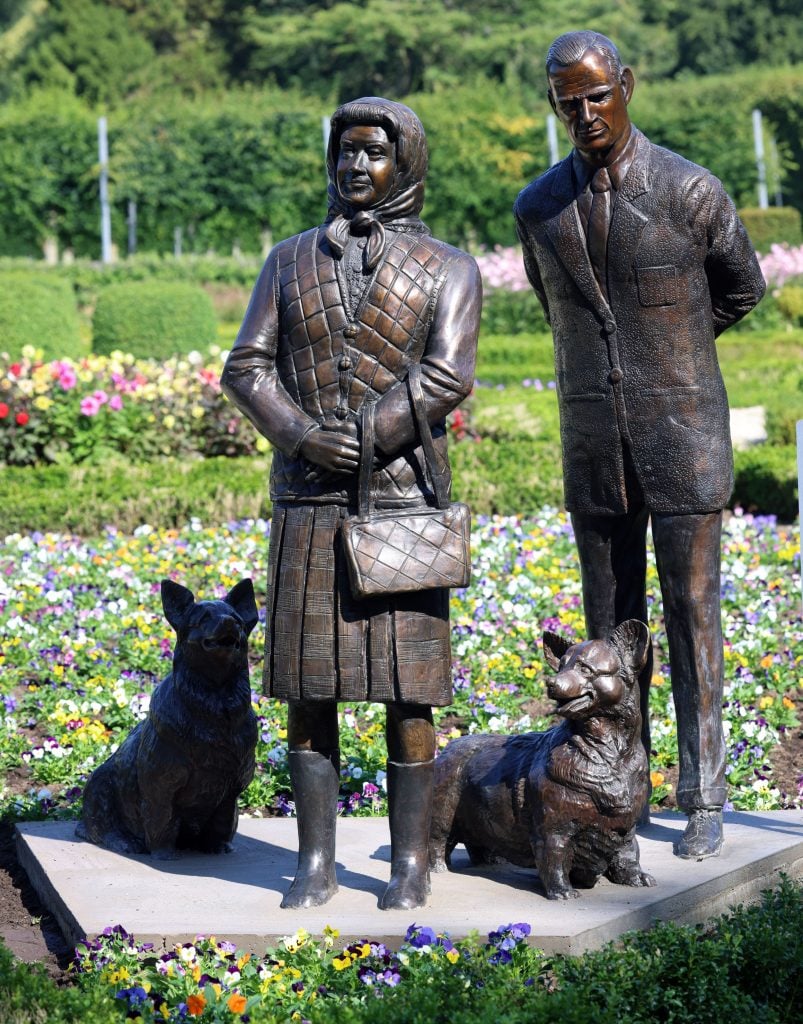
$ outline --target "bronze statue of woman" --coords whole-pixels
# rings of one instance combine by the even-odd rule
[[[431,811],[435,739],[431,708],[452,702],[448,589],[357,600],[353,597],[343,559],[341,532],[344,518],[356,509],[362,411],[372,404],[375,439],[373,486],[377,508],[405,510],[433,503],[433,492],[406,381],[409,365],[418,363],[426,413],[443,476],[449,478],[444,418],[472,389],[481,302],[481,281],[473,258],[433,237],[420,217],[428,157],[425,135],[418,117],[402,104],[370,96],[345,104],[333,114],[327,159],[329,209],[325,223],[277,244],[266,261],[222,377],[223,390],[272,444],[271,496],[273,501],[264,677],[266,693],[288,701],[289,764],[298,820],[299,852],[297,874],[281,906],[306,907],[323,904],[336,892],[335,829],[339,783],[338,702],[373,701],[387,704],[388,788],[391,841],[391,879],[379,903],[382,909],[422,907],[428,894],[427,843]]]

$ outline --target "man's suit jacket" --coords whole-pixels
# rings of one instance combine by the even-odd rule
[[[734,484],[727,400],[716,354],[715,337],[750,311],[764,294],[764,283],[755,254],[730,198],[711,173],[637,134],[634,159],[616,194],[608,239],[606,300],[591,268],[575,195],[571,155],[526,187],[515,202],[515,213],[528,275],[553,331],[561,429],[566,507],[571,511],[609,516],[627,511],[623,462],[623,439],[628,440],[647,506],[659,514],[703,513],[725,506]]]

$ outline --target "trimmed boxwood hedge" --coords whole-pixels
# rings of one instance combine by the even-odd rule
[[[216,322],[211,298],[199,286],[182,282],[132,281],[111,285],[100,292],[93,318],[93,351],[102,355],[119,349],[140,358],[164,359],[195,350],[204,350],[216,339]]]
[[[193,461],[164,459],[145,464],[130,464],[122,460],[105,462],[95,466],[0,467],[0,508],[4,509],[1,529],[4,534],[28,531],[69,531],[85,536],[97,535],[110,523],[124,531],[129,531],[146,522],[157,528],[182,525],[195,516],[207,523],[221,523],[237,519],[269,516],[271,507],[268,495],[269,461],[264,459],[230,458],[221,457]]]
[[[4,534],[34,530],[72,531],[87,537],[98,533],[110,522],[127,532],[146,522],[155,527],[179,526],[194,517],[209,525],[241,518],[268,517],[272,511],[268,493],[269,458],[218,458],[190,461],[167,459],[135,465],[121,461],[85,466],[0,467],[0,508],[4,509],[1,529]],[[475,515],[535,513],[545,505],[561,507],[563,499],[560,454],[557,440],[522,436],[498,442],[489,439],[479,442],[466,441],[452,445],[453,497],[468,502]],[[762,445],[736,453],[736,483],[731,504],[751,512],[776,515],[783,521],[792,522],[798,513],[795,447]]]
[[[766,254],[774,243],[799,244],[803,238],[801,231],[801,215],[799,210],[792,206],[756,208],[741,208],[739,214],[747,230],[753,245],[759,253]]]
[[[14,359],[21,355],[23,347],[29,345],[42,350],[45,359],[78,358],[88,353],[88,346],[81,338],[75,293],[69,283],[56,277],[34,272],[13,271],[0,273],[0,351],[7,352]]]

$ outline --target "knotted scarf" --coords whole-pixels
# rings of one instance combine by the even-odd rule
[[[364,266],[369,272],[377,265],[385,246],[385,224],[396,230],[428,231],[418,215],[424,202],[424,181],[428,159],[426,140],[421,122],[412,110],[402,104],[375,97],[365,97],[340,106],[332,116],[330,137],[327,155],[327,166],[329,178],[326,235],[332,253],[338,260],[342,257],[350,234],[369,236],[364,253]],[[383,128],[396,148],[396,173],[390,191],[376,206],[366,209],[356,209],[341,196],[337,187],[336,172],[341,134],[354,125],[369,125]]]

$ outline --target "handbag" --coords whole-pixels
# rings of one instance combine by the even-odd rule
[[[442,475],[438,471],[431,429],[426,417],[418,363],[410,364],[407,382],[436,504],[425,508],[376,510],[371,486],[374,454],[374,408],[372,403],[365,407],[362,418],[362,439],[359,468],[358,511],[344,520],[342,540],[353,595],[358,599],[426,590],[441,587],[466,587],[470,580],[470,510],[466,504],[450,502]]]

